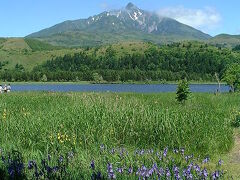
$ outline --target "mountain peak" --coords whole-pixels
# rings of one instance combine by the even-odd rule
[[[127,10],[129,10],[137,8],[138,7],[133,4],[134,3],[129,2],[126,7]]]
[[[200,31],[193,28],[180,23],[174,19],[168,18],[160,18],[157,14],[146,11],[139,8],[131,2],[125,7],[117,10],[107,11],[90,17],[86,19],[80,19],[72,21],[68,21],[64,22],[30,35],[28,37],[41,39],[52,43],[56,45],[69,46],[87,46],[103,44],[115,42],[119,40],[128,41],[149,41],[159,43],[165,42],[169,42],[181,40],[204,40],[210,38],[210,36]]]

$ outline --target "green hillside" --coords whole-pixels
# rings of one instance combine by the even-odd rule
[[[202,81],[213,81],[215,78],[215,73],[217,73],[222,77],[224,71],[228,64],[240,62],[240,52],[225,48],[220,48],[196,41],[187,41],[179,43],[174,43],[160,46],[152,43],[137,42],[121,42],[114,44],[95,47],[77,48],[63,48],[46,45],[50,49],[35,48],[43,46],[42,42],[35,40],[26,42],[26,40],[17,38],[19,39],[6,39],[0,51],[0,73],[3,80],[12,81],[40,81],[44,74],[49,81],[92,81],[96,79],[99,81],[104,80],[110,82],[114,82],[119,80],[124,81],[159,81],[164,80],[171,81],[175,81],[185,77],[191,80]],[[10,71],[3,71],[8,69]]]
[[[219,35],[218,35],[208,40],[209,43],[215,45],[222,47],[227,47],[232,48],[238,45],[240,45],[240,35],[233,35],[225,34],[221,34]]]
[[[111,46],[114,51],[116,52],[116,56],[119,57],[129,54],[140,53],[144,53],[148,49],[154,45],[151,43],[147,43],[139,41],[131,42],[121,42],[115,43],[110,45],[98,46],[91,48],[70,48],[60,47],[54,46],[38,40],[33,39],[13,38],[1,38],[0,43],[0,62],[4,62],[5,66],[1,69],[11,69],[15,68],[16,64],[21,64],[27,70],[32,70],[36,66],[42,64],[42,63],[60,56],[63,56],[67,54],[73,54],[84,51],[88,54],[96,56],[100,56],[104,55],[107,48]],[[190,42],[186,41],[187,42],[177,43],[180,45],[177,49],[178,52],[181,48],[184,52],[188,49],[188,45],[190,49],[201,49],[202,46],[208,51],[212,51],[212,52],[216,51],[219,53],[230,54],[233,56],[238,56],[238,52],[232,52],[228,49],[224,49],[221,51],[217,51],[218,48],[213,46],[210,46],[206,44],[198,42]],[[168,44],[170,50],[171,48],[172,44]],[[176,47],[176,42],[175,44],[172,48]],[[162,49],[165,51],[165,48]],[[207,46],[207,48],[204,47]]]
[[[31,49],[33,51],[46,51],[53,50],[62,49],[62,47],[60,47],[54,46],[45,42],[40,41],[35,39],[25,38],[24,40],[28,45]]]
[[[161,35],[151,34],[139,32],[129,32],[119,33],[121,32],[105,33],[97,32],[91,33],[80,31],[76,32],[67,32],[59,34],[55,34],[50,36],[42,37],[38,37],[35,39],[41,40],[53,45],[58,46],[79,47],[79,46],[84,47],[90,46],[92,47],[96,46],[114,44],[120,42],[129,42],[133,41],[146,42],[150,42],[158,44],[166,44],[175,42],[179,42],[189,40],[200,40],[197,38],[193,38],[189,36],[185,36],[185,37],[178,35]]]
[[[4,40],[3,40],[2,44],[1,49],[7,51],[31,51],[31,49],[28,44],[27,44],[23,38],[8,38]]]
[[[58,56],[62,56],[69,53],[73,53],[81,51],[81,49],[67,49],[59,47],[56,47],[40,41],[36,40],[20,38],[1,38],[0,41],[0,62],[8,62],[4,67],[4,69],[9,69],[14,68],[16,64],[20,64],[24,66],[25,69],[30,70],[35,66],[47,60]]]
[[[0,45],[2,45],[2,43],[3,43],[7,40],[4,38],[0,38]]]
[[[66,54],[72,54],[83,51],[81,48],[70,48],[58,47],[36,40],[32,39],[14,38],[1,38],[0,43],[0,62],[7,62],[3,69],[10,69],[14,68],[17,63],[23,65],[26,70],[30,70],[34,67],[48,60],[59,56],[63,56]],[[148,43],[136,42],[126,42],[122,43],[116,43],[111,46],[116,50],[118,55],[126,54],[127,53],[142,52],[149,46]],[[100,47],[90,48],[87,53],[92,53],[97,52],[99,55],[104,52],[107,46],[102,46]]]

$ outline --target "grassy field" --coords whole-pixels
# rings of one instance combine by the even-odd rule
[[[72,48],[58,47],[36,40],[32,39],[14,38],[0,38],[0,62],[8,62],[8,65],[4,66],[4,69],[13,69],[17,63],[23,65],[26,70],[32,70],[35,66],[59,56],[63,56],[67,54],[72,54],[77,53],[82,51],[82,48]],[[143,52],[149,45],[148,43],[136,42],[124,42],[118,43],[113,45],[113,49],[116,51],[118,56],[120,56],[127,53],[131,54],[137,52]],[[92,54],[95,50],[96,55],[102,55],[103,51],[104,53],[109,46],[106,45],[99,48],[89,49],[88,53]]]
[[[189,168],[191,162],[200,163],[203,172],[205,167],[210,171],[214,170],[219,157],[227,157],[227,153],[234,147],[234,130],[231,126],[231,122],[235,119],[240,111],[240,95],[223,94],[217,96],[210,94],[192,94],[190,100],[183,105],[176,103],[175,94],[169,93],[144,95],[140,94],[90,93],[42,93],[13,93],[0,95],[0,154],[5,155],[12,150],[20,151],[26,167],[29,160],[35,160],[44,170],[43,158],[54,172],[54,166],[57,175],[61,176],[64,171],[68,177],[75,178],[90,179],[91,175],[99,171],[106,177],[110,175],[112,165],[116,176],[124,178],[128,177],[127,172],[121,173],[121,169],[115,167],[132,167],[134,172],[140,171],[143,164],[149,169],[154,163],[164,168],[165,178],[169,167],[169,173],[175,174],[172,169],[176,165],[182,168]],[[201,159],[209,157],[212,163],[202,163]],[[227,177],[233,174],[230,167],[223,169],[228,171]],[[184,148],[184,153],[176,155],[176,151],[180,149]],[[34,176],[31,171],[26,173],[29,177]],[[161,152],[163,160],[160,160],[158,152]],[[93,159],[94,163],[91,171],[90,164]],[[137,175],[132,177],[135,180]],[[0,163],[0,167],[5,166]],[[235,172],[235,176],[240,175]],[[196,173],[192,172],[193,177]],[[165,155],[168,150],[168,156]]]
[[[0,62],[8,62],[8,65],[4,66],[4,69],[13,69],[17,63],[23,65],[26,70],[32,70],[33,67],[46,61],[58,56],[62,56],[66,54],[71,54],[76,53],[82,51],[79,47],[79,49],[68,49],[56,47],[49,45],[50,46],[45,45],[45,43],[42,44],[41,42],[32,40],[25,40],[22,38],[8,38],[6,39],[0,39]]]

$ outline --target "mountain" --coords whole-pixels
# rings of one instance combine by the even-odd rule
[[[233,35],[225,34],[221,34],[219,35],[218,35],[208,40],[209,43],[215,45],[223,47],[228,47],[232,48],[238,45],[240,45],[240,35]]]
[[[106,44],[125,41],[148,41],[156,43],[161,43],[178,41],[185,40],[205,40],[211,38],[211,36],[189,26],[183,24],[173,19],[165,17],[161,17],[156,14],[140,9],[130,2],[125,8],[118,10],[106,11],[98,15],[93,16],[86,19],[82,19],[64,22],[51,27],[29,35],[26,37],[39,39],[55,45],[66,46],[88,46]]]

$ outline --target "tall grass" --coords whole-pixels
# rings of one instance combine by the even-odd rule
[[[65,153],[71,150],[79,153],[78,158],[81,163],[79,166],[88,167],[90,160],[99,158],[97,152],[100,145],[103,144],[109,147],[127,147],[131,149],[142,148],[164,149],[166,146],[170,149],[182,147],[186,149],[191,153],[204,156],[206,154],[210,156],[228,151],[233,146],[233,130],[231,126],[232,116],[232,112],[235,112],[239,106],[240,97],[236,95],[227,95],[227,94],[216,96],[209,94],[193,94],[191,99],[184,105],[178,104],[175,99],[175,95],[170,93],[145,95],[137,94],[122,94],[108,93],[104,94],[92,93],[10,93],[12,94],[0,95],[0,148],[6,150],[11,149],[15,149],[23,153],[23,157],[27,159],[32,158],[38,159],[49,154],[58,152]]]

